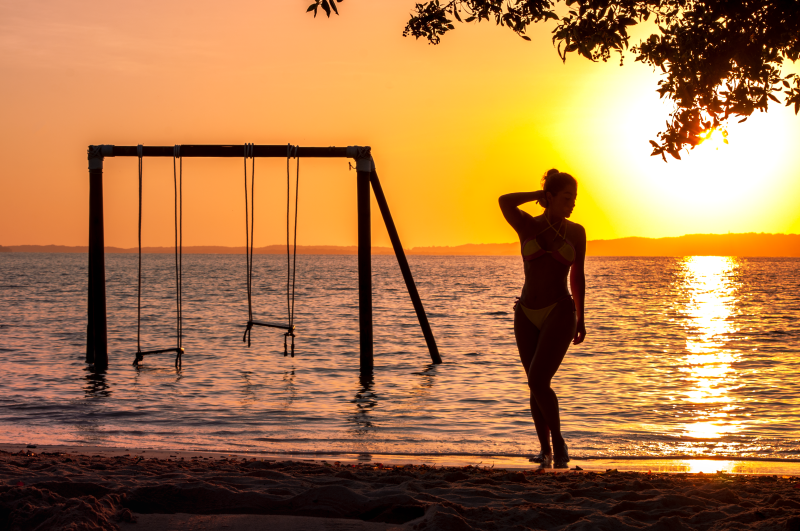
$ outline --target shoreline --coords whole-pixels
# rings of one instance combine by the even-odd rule
[[[341,452],[278,452],[263,450],[202,449],[173,449],[93,446],[89,445],[48,445],[4,443],[0,442],[0,451],[16,453],[25,451],[115,457],[130,455],[161,459],[210,459],[253,458],[271,461],[302,461],[312,463],[340,462],[346,464],[422,465],[436,467],[488,466],[507,470],[522,471],[537,467],[525,456],[506,454],[439,454],[377,453],[373,454]],[[570,472],[577,466],[580,471],[603,472],[609,470],[617,470],[621,472],[645,472],[676,474],[711,474],[800,476],[800,459],[711,456],[622,456],[612,457],[592,456],[575,458],[570,461]],[[547,472],[564,472],[568,469],[553,470],[548,468]]]
[[[361,531],[517,531],[529,529],[561,531],[620,530],[682,531],[688,529],[704,531],[781,529],[800,531],[800,477],[794,475],[678,473],[609,470],[564,470],[549,474],[530,466],[519,468],[482,465],[440,466],[361,462],[272,459],[207,452],[177,452],[80,446],[54,446],[0,445],[6,449],[26,447],[14,452],[0,449],[0,526],[4,529],[82,529],[86,530],[185,529],[199,530],[225,528],[235,531],[267,528],[271,529]]]

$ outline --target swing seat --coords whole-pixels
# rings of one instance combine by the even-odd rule
[[[243,337],[243,341],[247,342],[247,346],[250,347],[250,333],[253,326],[262,326],[281,329],[287,331],[284,335],[284,356],[288,356],[289,352],[287,345],[287,337],[291,337],[291,356],[294,357],[294,339],[295,335],[294,333],[295,329],[294,325],[271,322],[252,320],[248,320],[246,328]]]
[[[139,362],[143,360],[145,355],[160,354],[164,353],[175,352],[176,354],[175,364],[176,368],[180,368],[181,364],[181,358],[185,351],[182,347],[177,347],[175,348],[162,349],[147,351],[140,351],[136,353],[135,359],[132,365],[134,366],[138,366]]]
[[[254,320],[250,320],[248,323],[248,329],[255,325],[282,329],[292,331],[294,330],[294,326],[286,324],[271,322],[262,321]]]

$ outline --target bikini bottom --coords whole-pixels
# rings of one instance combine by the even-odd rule
[[[526,316],[535,327],[541,330],[546,319],[554,308],[562,301],[567,298],[572,298],[567,296],[544,308],[534,309],[527,308],[520,302],[520,306]]]

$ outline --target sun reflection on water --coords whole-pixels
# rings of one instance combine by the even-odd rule
[[[737,359],[737,352],[726,348],[727,340],[737,331],[733,318],[736,312],[739,261],[732,257],[695,256],[685,258],[681,268],[682,289],[687,296],[687,302],[682,312],[686,318],[684,325],[687,329],[686,350],[687,354],[682,358],[680,371],[684,373],[683,379],[688,385],[688,390],[680,397],[692,418],[682,426],[683,436],[696,441],[686,449],[691,452],[700,453],[714,452],[716,448],[710,448],[707,442],[737,432],[740,428],[741,422],[729,420],[729,414],[737,407],[730,392],[739,387],[738,376],[733,364]]]

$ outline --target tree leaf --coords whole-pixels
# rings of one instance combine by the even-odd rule
[[[525,35],[521,35],[521,38],[527,41],[531,41],[530,37],[529,37]]]

